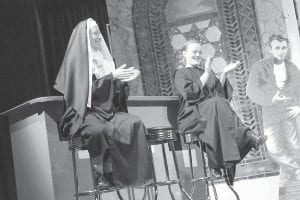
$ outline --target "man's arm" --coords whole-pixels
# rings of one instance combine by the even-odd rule
[[[293,118],[297,117],[300,113],[300,73],[298,68],[293,64],[292,64],[288,67],[291,67],[291,80],[293,88],[293,90],[296,96],[295,103],[295,105],[287,108],[287,115],[289,118]]]
[[[294,84],[294,91],[297,97],[297,103],[299,107],[300,105],[300,70],[293,64],[291,64],[292,69],[293,68],[292,72],[291,76],[292,74],[292,78],[291,78],[294,83],[293,86]]]

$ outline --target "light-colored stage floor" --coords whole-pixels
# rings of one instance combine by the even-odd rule
[[[271,177],[266,177],[254,179],[238,180],[240,181],[235,182],[234,187],[240,196],[240,200],[296,200],[300,200],[300,182],[292,181],[291,180],[284,190],[279,190],[279,176],[273,176]],[[233,194],[226,185],[225,183],[217,183],[216,187],[218,194],[218,200],[234,200],[236,199]],[[211,187],[210,186],[211,200],[215,200]]]

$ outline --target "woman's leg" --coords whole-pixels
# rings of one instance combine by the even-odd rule
[[[126,113],[122,112],[118,112],[110,122],[116,127],[116,131],[113,137],[114,142],[117,149],[120,153],[120,158],[116,159],[116,158],[112,156],[112,159],[114,175],[118,180],[120,184],[125,185],[140,185],[148,181],[151,177],[151,166],[148,147],[146,137],[147,131],[143,123],[139,117]]]
[[[110,135],[112,135],[115,130],[112,124],[109,123],[104,120],[100,119],[93,114],[89,112],[86,116],[84,121],[79,130],[84,142],[84,146],[86,147],[89,152],[91,158],[91,162],[94,175],[96,179],[99,179],[97,184],[103,184],[103,180],[105,182],[104,185],[107,186],[107,181],[112,185],[113,183],[111,178],[107,180],[102,178],[105,176],[111,176],[112,170],[110,156],[110,143],[109,139]]]

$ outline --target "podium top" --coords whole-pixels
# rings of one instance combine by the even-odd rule
[[[63,96],[48,96],[44,97],[39,97],[25,102],[15,107],[5,111],[4,112],[0,114],[0,117],[6,115],[8,115],[13,112],[16,112],[23,109],[27,107],[30,107],[37,104],[42,104],[53,103],[60,102],[58,103],[63,103]]]
[[[46,97],[41,97],[35,98],[31,100],[25,102],[15,107],[5,111],[4,112],[0,114],[0,117],[6,115],[8,115],[13,112],[16,112],[25,108],[26,107],[30,107],[38,104],[42,104],[57,103],[62,104],[63,102],[63,96],[44,96]],[[129,96],[128,101],[129,103],[138,102],[150,101],[151,102],[155,101],[156,102],[167,102],[171,101],[173,102],[177,102],[178,100],[177,96]]]
[[[128,101],[129,103],[138,101],[141,102],[145,101],[154,102],[156,101],[161,102],[168,102],[172,101],[176,102],[178,101],[178,97],[176,96],[129,96]]]

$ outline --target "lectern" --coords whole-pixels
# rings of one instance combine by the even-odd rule
[[[67,142],[63,142],[59,140],[57,129],[57,123],[62,115],[63,109],[63,101],[62,97],[57,96],[53,97],[43,97],[34,99],[26,102],[1,114],[1,118],[8,118],[9,132],[10,140],[13,163],[14,182],[16,195],[16,199],[21,200],[58,200],[71,199],[74,191],[72,171],[72,163]],[[87,187],[92,183],[86,182]],[[80,169],[84,169],[83,165]],[[90,174],[84,173],[88,176]]]
[[[1,159],[5,158],[6,163],[1,162],[0,167],[7,169],[12,168],[9,172],[1,170],[0,175],[6,179],[4,181],[0,179],[0,193],[3,188],[9,189],[9,193],[4,193],[11,200],[71,200],[74,193],[74,187],[71,155],[68,149],[68,142],[59,140],[57,124],[63,113],[63,98],[60,96],[38,97],[0,114],[1,126],[1,144],[6,144],[6,146],[1,145],[0,151]],[[147,128],[155,126],[171,126],[177,128],[176,118],[177,114],[177,97],[160,97],[156,96],[148,97],[140,97],[130,96],[128,102],[128,112],[141,117]],[[76,156],[79,158],[78,167],[79,180],[82,190],[87,190],[93,188],[89,158],[85,151]],[[180,172],[186,181],[183,185],[188,190],[191,185],[189,171],[188,154],[185,145],[178,144],[176,153],[179,162]],[[158,181],[165,179],[165,175],[161,169],[163,162],[161,149],[153,148],[154,158],[156,171]],[[133,200],[141,199],[142,190],[138,189],[130,189],[122,191],[124,199]],[[198,200],[205,197],[205,188],[204,184],[198,183],[204,185],[195,194]],[[164,199],[171,199],[166,188],[161,187],[160,197]],[[200,163],[201,157],[198,150],[194,149],[196,162],[195,168],[199,167],[196,163]],[[112,200],[117,199],[117,196],[112,194],[104,194],[103,199]],[[178,188],[178,193],[175,192],[175,198],[179,200],[184,199]],[[175,169],[170,166],[172,172],[170,175],[175,177]],[[149,200],[154,199],[149,190]],[[171,159],[171,152],[167,154],[168,159]],[[81,200],[92,199],[92,197],[85,197]],[[173,190],[177,191],[176,186]]]

